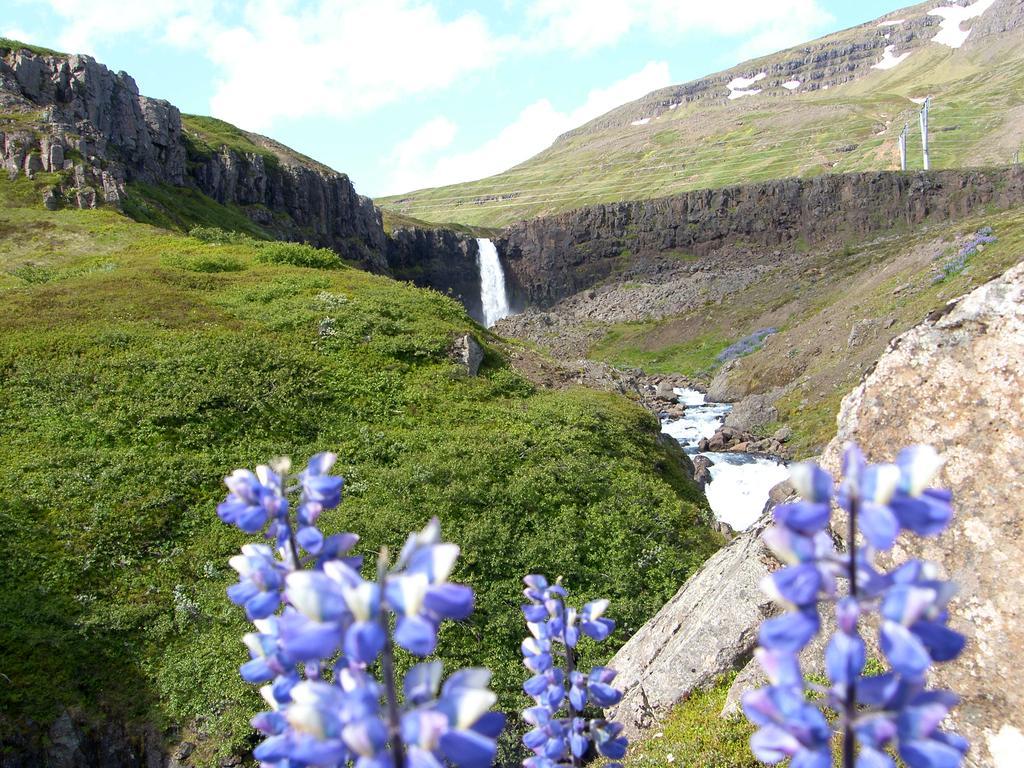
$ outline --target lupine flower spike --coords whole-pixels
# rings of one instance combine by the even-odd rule
[[[903,449],[893,464],[868,465],[857,446],[849,446],[844,454],[841,480],[836,486],[831,476],[812,462],[793,466],[792,481],[802,500],[775,508],[775,525],[764,532],[764,541],[786,566],[767,577],[761,586],[772,597],[790,608],[789,612],[762,624],[756,655],[771,685],[744,695],[743,710],[759,729],[750,740],[754,755],[771,764],[791,757],[791,768],[831,768],[832,727],[821,711],[822,706],[839,714],[835,725],[842,736],[843,768],[895,768],[893,750],[908,768],[954,768],[960,765],[968,745],[962,738],[937,727],[958,701],[951,692],[926,689],[925,676],[933,663],[956,659],[964,645],[964,637],[947,627],[947,605],[956,588],[939,578],[933,565],[912,559],[887,573],[876,568],[876,555],[890,550],[904,531],[931,537],[945,530],[952,516],[951,493],[927,486],[942,463],[933,448],[919,446]],[[825,666],[830,686],[810,684],[802,675],[798,655],[820,630],[819,604],[832,604],[838,629],[825,648]],[[866,675],[867,649],[860,632],[861,621],[868,613],[878,613],[878,644],[889,669],[880,675]],[[846,512],[846,554],[836,552],[828,529],[834,504]],[[819,695],[816,704],[808,700],[809,692]],[[845,580],[845,595],[839,588],[840,579]],[[857,545],[858,532],[865,545]]]
[[[340,767],[354,761],[359,768],[438,768],[447,763],[462,768],[485,768],[493,762],[504,716],[490,710],[497,698],[488,688],[490,673],[483,669],[462,669],[442,681],[442,662],[434,661],[413,665],[398,688],[394,668],[395,645],[420,658],[434,652],[441,621],[466,619],[474,609],[471,589],[448,581],[460,549],[442,541],[439,522],[433,518],[421,532],[411,534],[393,566],[382,551],[373,580],[361,577],[362,559],[351,554],[359,536],[347,533],[324,536],[316,524],[322,512],[339,506],[344,480],[329,473],[337,457],[322,452],[293,477],[286,459],[252,472],[237,469],[226,481],[230,494],[218,508],[220,518],[248,533],[263,531],[272,544],[248,544],[230,561],[240,580],[228,590],[229,599],[242,607],[257,629],[243,637],[252,658],[240,670],[245,681],[263,685],[260,692],[270,708],[253,719],[252,725],[267,737],[253,752],[264,768]],[[369,670],[378,660],[382,679],[376,679]],[[297,505],[288,503],[291,494],[298,495]]]
[[[522,607],[530,634],[521,645],[525,665],[533,674],[524,685],[524,691],[534,699],[534,705],[523,712],[523,718],[533,728],[523,737],[523,742],[534,754],[522,763],[527,768],[555,768],[559,766],[581,766],[583,762],[599,755],[614,760],[624,757],[627,745],[621,724],[609,721],[600,716],[602,709],[617,704],[623,695],[610,684],[617,674],[613,669],[595,666],[588,674],[577,669],[577,646],[582,634],[598,642],[605,640],[614,629],[615,623],[603,615],[608,605],[607,599],[589,602],[579,611],[566,605],[567,591],[558,581],[551,586],[543,576],[531,575],[524,578],[526,586],[524,593],[529,602]],[[558,715],[564,708],[565,716]]]

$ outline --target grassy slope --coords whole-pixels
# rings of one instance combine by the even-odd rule
[[[839,403],[884,350],[889,339],[917,324],[927,313],[1004,271],[1024,257],[1024,211],[1014,211],[976,216],[960,222],[923,228],[845,247],[841,251],[807,254],[811,261],[789,270],[784,265],[770,277],[734,295],[721,304],[709,304],[685,314],[657,322],[614,325],[591,351],[591,357],[654,371],[682,373],[709,380],[715,370],[715,356],[729,344],[761,328],[774,327],[781,329],[762,349],[740,360],[730,377],[742,391],[759,392],[786,386],[788,390],[778,404],[781,419],[796,431],[794,446],[800,456],[816,452],[833,436]],[[999,239],[969,260],[963,272],[938,280],[944,266],[955,256],[964,238],[989,225]],[[861,342],[849,344],[851,332],[858,323],[861,328]]]
[[[762,764],[754,758],[749,748],[749,738],[755,729],[743,718],[723,719],[719,716],[725,702],[733,676],[728,676],[716,685],[706,690],[696,692],[687,700],[674,708],[656,728],[640,742],[632,746],[625,762],[625,768],[665,768],[671,766],[682,768],[756,768]]]
[[[63,55],[61,52],[51,49],[3,37],[0,37],[0,51],[5,50],[27,50],[32,53],[43,56],[54,55]]]
[[[912,124],[908,146],[911,169],[921,166],[920,136],[916,129],[918,107],[909,98],[933,94],[930,149],[933,168],[1009,163],[1024,141],[1024,43],[1018,34],[982,50],[954,50],[935,44],[920,49],[891,71],[874,71],[857,81],[827,90],[791,93],[778,89],[735,101],[702,101],[664,112],[644,126],[625,126],[577,132],[559,140],[549,149],[513,169],[486,179],[377,200],[382,207],[427,220],[498,226],[529,217],[568,210],[590,203],[653,198],[689,190],[793,176],[899,167],[898,137],[905,123]]]
[[[271,235],[265,231],[250,218],[240,206],[220,204],[198,190],[188,187],[174,187],[163,184],[157,185],[134,182],[128,185],[128,192],[122,204],[124,212],[136,221],[166,229],[187,232],[196,226],[213,227],[232,232],[242,233],[257,239],[271,239]]]
[[[623,639],[651,615],[718,543],[702,524],[701,498],[656,444],[656,424],[646,412],[618,397],[585,391],[537,392],[490,350],[481,377],[467,379],[445,356],[453,335],[469,331],[486,343],[486,335],[451,299],[348,268],[321,270],[260,263],[255,244],[211,244],[130,221],[112,210],[46,212],[37,205],[42,184],[0,181],[0,518],[8,542],[0,566],[0,708],[4,730],[30,720],[46,723],[63,705],[199,730],[201,754],[228,753],[251,738],[246,719],[258,706],[257,696],[237,679],[243,620],[223,595],[233,576],[225,563],[244,538],[215,519],[214,504],[224,494],[219,479],[231,469],[288,453],[301,460],[318,450],[335,450],[348,481],[346,503],[324,521],[327,530],[352,529],[364,535],[363,552],[371,553],[436,513],[465,552],[458,576],[478,588],[478,610],[472,622],[447,629],[443,642],[453,662],[491,665],[506,706],[513,706],[523,671],[517,659],[519,577],[530,570],[565,576],[581,600],[609,592]]]

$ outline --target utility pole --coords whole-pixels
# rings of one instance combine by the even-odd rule
[[[903,130],[899,138],[900,162],[902,171],[907,171],[907,135],[909,128],[909,123],[905,123]]]
[[[930,163],[928,137],[928,124],[929,110],[931,99],[929,95],[925,101],[919,115],[920,126],[921,130],[923,147],[923,166],[926,171],[930,169]]]

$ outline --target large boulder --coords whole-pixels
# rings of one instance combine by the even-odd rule
[[[725,426],[744,432],[751,432],[757,429],[777,420],[779,415],[769,396],[764,394],[753,394],[745,397],[732,408],[724,422]]]
[[[823,464],[835,473],[844,443],[855,440],[872,461],[891,460],[898,448],[910,442],[929,442],[947,458],[938,483],[954,491],[956,513],[950,530],[938,538],[902,537],[893,554],[895,562],[919,556],[937,562],[948,577],[959,583],[961,592],[951,607],[951,625],[969,638],[963,657],[936,669],[933,684],[952,689],[964,698],[949,724],[973,742],[966,764],[1002,768],[1021,765],[1024,753],[1024,690],[1017,665],[1024,654],[1024,536],[1024,294],[1024,263],[930,316],[928,320],[898,338],[859,387],[844,400],[838,419],[839,431],[824,453]]]
[[[773,602],[762,593],[759,587],[760,580],[778,565],[762,543],[759,536],[768,522],[767,514],[755,525],[738,536],[713,556],[682,587],[673,598],[622,647],[609,664],[619,672],[616,683],[624,693],[622,701],[614,710],[614,717],[624,724],[626,734],[632,738],[664,717],[671,707],[687,698],[694,690],[710,685],[721,675],[745,664],[752,655],[761,621],[777,612]]]
[[[734,403],[743,398],[747,393],[746,387],[734,373],[738,364],[738,360],[730,360],[719,368],[708,387],[706,397],[708,402]]]
[[[483,348],[471,334],[462,334],[455,339],[450,350],[450,356],[452,360],[462,366],[468,376],[476,376],[485,356]]]

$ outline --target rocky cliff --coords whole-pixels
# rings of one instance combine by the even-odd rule
[[[45,202],[50,208],[65,204],[85,208],[103,204],[120,205],[129,182],[192,186],[219,202],[240,205],[257,222],[283,238],[311,242],[381,270],[386,244],[380,214],[369,199],[357,194],[348,177],[316,164],[299,162],[293,154],[264,138],[252,136],[265,150],[248,152],[227,146],[201,147],[184,131],[180,111],[170,103],[141,95],[134,80],[124,72],[115,73],[88,56],[40,55],[24,49],[0,51],[0,114],[0,162],[10,177],[47,172],[61,175]]]
[[[474,238],[450,230],[403,227],[392,232],[388,244],[387,259],[390,273],[399,278],[412,282],[417,286],[434,288],[459,300],[475,320],[483,323],[483,311],[481,301],[481,284],[477,258],[480,248]]]
[[[54,173],[54,183],[42,202],[49,207],[69,206],[90,208],[105,204],[121,206],[132,182],[194,188],[222,204],[236,206],[265,231],[279,238],[327,247],[370,269],[459,297],[476,319],[481,317],[474,239],[445,229],[404,229],[390,239],[384,232],[381,214],[370,199],[358,194],[349,178],[268,139],[207,118],[185,119],[171,103],[141,95],[135,82],[126,72],[115,73],[88,56],[35,53],[29,50],[0,48],[0,165],[10,178]],[[214,135],[203,133],[202,126],[213,126]]]
[[[513,225],[497,243],[511,291],[520,302],[545,308],[626,269],[634,255],[672,252],[694,256],[708,255],[729,245],[767,249],[794,244],[810,246],[823,241],[853,241],[874,233],[936,221],[958,219],[986,205],[1002,209],[1024,203],[1024,168],[1011,168],[903,173],[873,172],[778,180],[711,190],[700,190],[662,199],[592,206],[559,215],[534,219]]]

